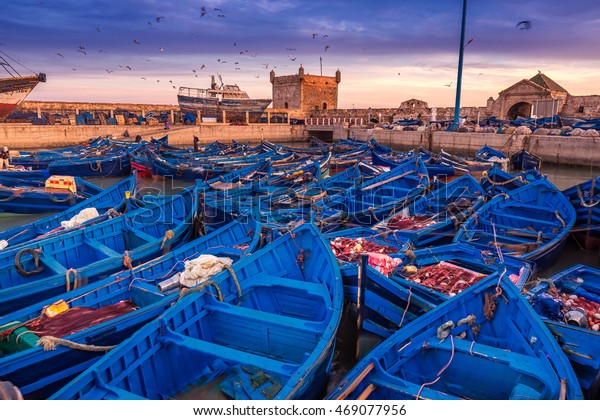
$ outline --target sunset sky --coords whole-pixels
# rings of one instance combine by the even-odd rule
[[[396,107],[403,101],[413,98],[424,100],[431,106],[454,106],[462,5],[462,0],[375,0],[368,1],[348,0],[310,1],[289,0],[175,1],[138,0],[120,1],[98,0],[14,0],[3,2],[0,17],[0,50],[33,71],[47,73],[47,82],[36,87],[28,99],[32,100],[177,104],[177,87],[208,87],[211,74],[220,74],[226,84],[237,84],[253,98],[269,98],[273,95],[268,73],[274,68],[276,75],[296,74],[301,63],[309,74],[320,74],[319,57],[323,58],[323,75],[333,76],[338,68],[343,75],[339,88],[339,108]],[[499,91],[541,71],[575,95],[600,94],[600,3],[594,0],[468,0],[465,43],[472,39],[465,49],[462,106],[484,106],[488,97],[497,97]],[[29,70],[11,62],[22,75],[31,74]],[[521,29],[520,21],[531,21],[531,29]]]

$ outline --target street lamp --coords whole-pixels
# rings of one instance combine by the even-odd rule
[[[467,0],[463,0],[462,20],[461,27],[461,33],[459,53],[458,70],[456,90],[456,95],[454,117],[453,123],[448,127],[448,131],[457,131],[458,129],[460,106],[461,89],[462,81],[462,69],[463,65],[464,45],[465,32],[466,20]]]

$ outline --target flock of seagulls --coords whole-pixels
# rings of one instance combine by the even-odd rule
[[[205,6],[201,6],[199,12],[199,18],[215,16],[219,19],[223,19],[227,16],[221,8],[215,7],[210,9]],[[164,16],[156,16],[153,21],[147,20],[147,30],[157,30],[157,24],[159,26],[169,19]],[[310,34],[311,40],[316,40],[323,41],[322,47],[325,54],[331,47],[331,44],[325,44],[324,40],[330,36],[327,34],[320,34],[315,32]],[[530,20],[524,20],[517,23],[515,27],[521,30],[530,30],[532,25]],[[286,47],[285,49],[288,53],[288,60],[293,62],[297,60],[294,47]],[[258,54],[257,52],[251,52],[247,49],[241,49],[238,56],[247,56],[254,59]],[[84,45],[79,45],[75,52],[87,56],[89,52]],[[232,60],[235,72],[242,70],[242,64],[238,61]],[[266,70],[276,68],[278,66],[263,62],[260,66]],[[130,71],[133,71],[132,65],[118,64],[119,68]],[[133,38],[132,43],[136,46],[142,46],[141,38]],[[216,61],[221,64],[228,64],[227,60],[223,58],[217,58]],[[61,52],[55,52],[56,56],[65,61],[65,55]],[[466,47],[474,42],[475,38],[471,38],[463,45]],[[157,50],[161,53],[165,53],[165,47],[159,45]],[[192,68],[192,73],[197,79],[198,75],[198,70]],[[108,75],[114,73],[113,69],[107,68],[105,70]],[[99,49],[98,53],[108,54],[107,50]],[[199,71],[205,69],[207,66],[203,64],[199,67]],[[99,27],[95,27],[96,32],[101,33],[102,29]],[[147,80],[147,76],[141,76],[140,80]],[[239,48],[236,40],[232,45]],[[452,87],[452,82],[443,86]],[[71,67],[74,72],[78,68]],[[149,58],[146,62],[153,63]],[[169,80],[174,89],[173,81]],[[254,77],[260,78],[260,73]],[[399,77],[401,72],[397,72]],[[479,72],[479,77],[483,74]],[[159,78],[156,82],[160,82]]]

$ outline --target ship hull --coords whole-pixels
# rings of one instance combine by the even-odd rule
[[[239,99],[231,100],[225,99],[221,101],[213,98],[202,98],[178,95],[178,101],[182,111],[195,113],[200,110],[202,116],[221,117],[222,110],[228,113],[243,113],[247,112],[256,113],[263,113],[272,101],[269,99]]]
[[[0,80],[0,122],[3,122],[27,96],[40,81],[39,76],[27,76],[23,77],[17,77]]]

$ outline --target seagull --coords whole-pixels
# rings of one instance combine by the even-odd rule
[[[163,16],[157,16],[155,20],[160,23],[161,19],[165,19],[165,17]]]
[[[98,27],[96,28],[97,32],[101,32],[100,28]]]
[[[330,47],[330,45],[326,45],[324,48],[324,52],[326,52]]]
[[[98,51],[98,52],[107,54],[107,51],[106,51],[102,49],[101,49],[99,50]]]
[[[467,46],[475,40],[472,38],[463,46],[465,47]]]
[[[327,35],[323,35],[322,37],[323,39],[329,36]]]
[[[254,76],[257,78],[258,78],[261,76],[259,75]]]
[[[164,48],[163,47],[159,47],[159,50],[162,52],[164,52]]]
[[[222,13],[222,9],[218,8],[215,8],[212,10],[217,11],[221,11]]]
[[[220,14],[216,17],[221,18],[225,18],[225,15],[221,14]]]
[[[204,6],[201,7],[201,12],[200,17],[202,17],[206,15],[207,14],[206,7]]]
[[[133,43],[136,44],[141,45],[141,43],[135,39],[134,38]]]
[[[60,53],[57,53],[55,54],[59,56],[63,58],[65,57]]]
[[[296,57],[292,58],[289,59],[292,61],[294,61],[298,58]]]
[[[146,80],[147,80],[146,77],[141,77],[141,79]]]
[[[444,86],[451,87],[452,83],[451,81],[449,84],[444,85]]]
[[[130,70],[131,70],[133,69],[129,66],[126,66],[124,67]]]
[[[297,50],[295,49],[297,48],[286,48],[286,50],[293,51]]]
[[[317,33],[313,33],[312,35],[312,39],[317,39],[315,38],[319,35]]]
[[[86,52],[82,50],[78,50],[79,53],[83,53],[83,54],[87,55],[87,52]]]
[[[531,29],[531,21],[525,20],[526,21],[522,21],[517,24],[516,27],[519,27],[520,25],[524,25],[519,29],[523,30],[527,30]]]
[[[193,71],[191,72],[196,73],[196,70],[194,69],[191,70]]]
[[[203,64],[202,64],[200,69],[204,69],[206,66]]]
[[[107,74],[108,73],[112,73],[112,70],[106,69]]]

